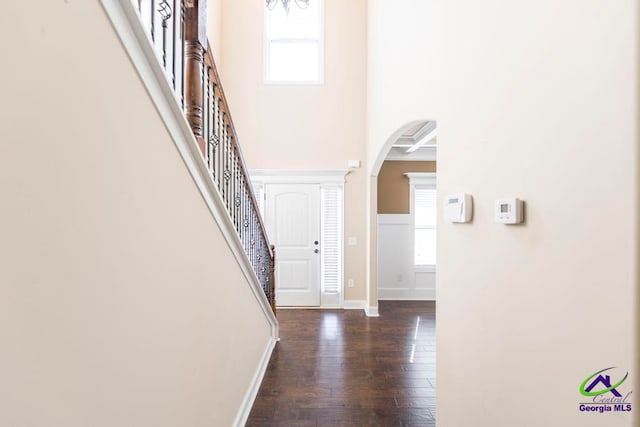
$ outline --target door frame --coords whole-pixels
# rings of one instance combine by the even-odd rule
[[[346,176],[350,171],[346,170],[278,170],[257,169],[249,171],[253,187],[256,192],[263,195],[263,199],[258,202],[264,211],[264,189],[267,184],[316,184],[320,185],[321,197],[323,188],[337,186],[341,192],[341,210],[338,214],[340,219],[339,245],[341,249],[340,270],[340,293],[337,299],[333,294],[324,294],[324,283],[320,282],[320,308],[344,308],[345,281],[344,275],[344,187]],[[322,216],[322,208],[320,213]]]

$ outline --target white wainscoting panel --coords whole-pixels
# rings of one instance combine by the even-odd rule
[[[436,272],[432,269],[428,269],[414,266],[413,227],[411,215],[407,214],[379,214],[378,219],[378,299],[383,300],[435,300],[435,294]]]

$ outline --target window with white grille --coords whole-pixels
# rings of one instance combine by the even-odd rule
[[[264,54],[265,70],[265,81],[269,83],[323,83],[324,46],[323,39],[323,0],[310,0],[307,7],[301,8],[298,3],[292,1],[288,13],[279,1],[273,10],[265,9],[265,50]]]
[[[321,194],[321,276],[322,290],[323,294],[327,294],[340,295],[342,287],[342,189],[339,185],[328,185],[322,187]]]

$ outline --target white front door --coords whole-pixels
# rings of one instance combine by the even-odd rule
[[[276,305],[281,306],[320,306],[321,297],[320,276],[320,184],[267,184],[265,188],[266,198],[266,212],[265,219],[269,241],[276,246]]]

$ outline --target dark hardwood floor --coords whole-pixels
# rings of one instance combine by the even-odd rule
[[[380,301],[380,318],[367,318],[361,310],[278,310],[281,340],[276,347],[246,426],[435,426],[435,302]]]

